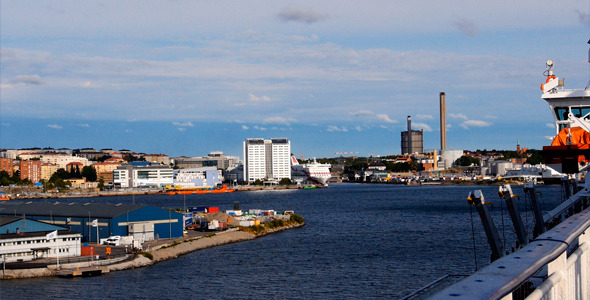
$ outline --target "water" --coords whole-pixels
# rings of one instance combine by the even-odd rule
[[[291,209],[305,217],[306,226],[253,240],[198,251],[145,268],[110,273],[100,277],[65,279],[56,277],[21,280],[0,281],[0,299],[26,299],[59,297],[70,299],[97,299],[106,297],[120,299],[197,297],[201,299],[256,298],[291,299],[400,298],[447,274],[471,274],[475,269],[470,209],[466,200],[469,190],[482,189],[487,201],[495,202],[491,208],[501,235],[506,237],[508,249],[515,239],[508,214],[504,212],[505,227],[503,232],[498,187],[472,186],[414,186],[335,184],[326,189],[253,192],[239,192],[230,194],[157,196],[153,195],[135,196],[135,202],[161,207],[180,208],[186,206],[211,205],[232,210],[234,201],[239,201],[242,210],[253,208],[283,210]],[[474,209],[473,213],[478,267],[488,264],[490,253],[479,218]],[[541,201],[545,210],[551,209],[559,203],[560,187],[539,186],[538,190],[542,192]],[[61,202],[131,203],[132,197],[111,197],[60,199]],[[532,228],[532,213],[522,214],[530,232]],[[520,187],[513,187],[514,193],[525,199]]]

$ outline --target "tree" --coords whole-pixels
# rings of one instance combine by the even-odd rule
[[[263,185],[263,183],[260,179],[256,179],[254,182],[254,185]]]
[[[101,190],[99,191],[103,191],[105,190],[104,181],[102,178],[98,181],[98,185],[96,186]]]
[[[284,178],[279,181],[279,185],[291,185],[292,183],[292,181],[288,178]]]
[[[97,179],[97,173],[94,167],[90,166],[86,166],[82,168],[81,176],[86,178],[87,181],[91,182],[95,182]]]
[[[479,160],[480,159],[469,156],[464,155],[457,159],[454,163],[457,166],[464,166],[479,165]]]
[[[51,182],[55,182],[58,179],[67,179],[71,178],[71,176],[69,172],[62,168],[60,168],[52,175],[49,181]]]

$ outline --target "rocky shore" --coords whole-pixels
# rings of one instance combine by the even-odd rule
[[[255,234],[234,228],[226,231],[213,233],[203,237],[161,241],[150,249],[144,249],[145,253],[139,254],[133,259],[106,265],[100,264],[112,271],[116,271],[125,270],[149,266],[159,262],[177,258],[182,255],[206,248],[232,243],[250,240],[266,235],[289,229],[300,227],[305,225],[305,223],[288,222],[284,226],[269,229],[265,228]],[[45,268],[6,270],[2,279],[32,278],[39,277],[55,276],[57,272],[55,265],[51,265]],[[62,265],[62,269],[81,267],[81,263],[73,264]],[[82,264],[87,267],[87,262]]]

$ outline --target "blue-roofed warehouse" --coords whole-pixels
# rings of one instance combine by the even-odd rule
[[[183,237],[183,215],[168,210],[140,204],[101,204],[91,203],[81,204],[77,203],[17,202],[0,203],[0,216],[19,216],[41,221],[70,229],[72,231],[82,233],[83,241],[96,242],[103,238],[115,235],[125,236],[132,235],[135,240],[144,241],[179,237]]]

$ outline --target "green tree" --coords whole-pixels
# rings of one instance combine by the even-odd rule
[[[260,179],[256,179],[254,182],[254,185],[263,185],[263,183]]]
[[[104,181],[102,178],[98,181],[98,185],[96,186],[101,190],[99,191],[104,191],[105,189]]]
[[[457,166],[464,166],[479,165],[479,160],[480,159],[469,156],[464,155],[457,159],[454,163]]]
[[[292,183],[292,181],[288,178],[284,178],[279,181],[279,185],[291,185]]]
[[[91,182],[95,182],[97,179],[97,173],[94,167],[90,166],[87,166],[83,167],[81,172],[81,176],[86,178],[87,181]]]
[[[71,178],[71,176],[69,172],[62,168],[60,168],[53,174],[52,175],[49,181],[51,182],[55,182],[58,179],[67,179]]]

